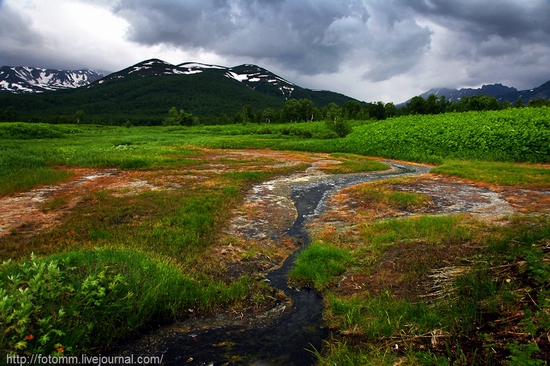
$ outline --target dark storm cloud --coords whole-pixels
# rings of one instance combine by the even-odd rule
[[[471,87],[500,82],[526,90],[550,80],[550,0],[316,0],[0,0],[0,64],[63,68],[101,67],[114,70],[151,57],[171,57],[168,62],[188,61],[219,62],[229,66],[234,62],[253,62],[292,78],[297,84],[307,80],[309,87],[330,89],[337,86],[345,93],[352,89],[359,95],[372,95],[384,90],[385,97],[408,98],[410,93],[420,93],[433,87]],[[81,28],[75,20],[82,16],[83,5],[95,11],[96,17],[87,17]],[[119,38],[126,26],[126,36]]]
[[[540,44],[541,45],[550,46],[550,2],[546,0],[531,0],[523,1],[499,0],[481,1],[467,0],[463,1],[431,0],[419,0],[415,1],[401,0],[402,6],[409,6],[419,14],[444,27],[460,33],[473,48],[473,52],[479,51],[481,56],[500,56],[518,51],[522,45]]]
[[[0,65],[10,65],[19,66],[20,58],[38,60],[40,55],[34,55],[34,49],[43,43],[43,37],[39,34],[32,30],[32,21],[20,14],[14,11],[1,0],[0,1]]]
[[[404,19],[391,9],[392,2],[373,1],[367,5],[361,0],[334,1],[330,0],[226,0],[172,1],[122,0],[114,8],[114,12],[128,21],[131,25],[128,36],[132,41],[148,45],[163,44],[200,49],[227,56],[247,57],[256,60],[266,60],[288,69],[311,75],[336,72],[341,64],[352,56],[369,57],[375,62],[366,77],[383,79],[394,75],[398,66],[404,72],[414,63],[422,49],[429,43],[429,32],[410,19]],[[389,66],[382,59],[394,55],[401,59]],[[380,19],[371,20],[371,10],[380,15]],[[377,75],[378,64],[382,66],[382,73]]]
[[[463,81],[467,84],[474,85],[484,83],[504,82],[520,88],[528,88],[539,85],[550,78],[550,0],[488,0],[484,1],[472,0],[457,1],[437,0],[398,0],[400,7],[409,7],[416,15],[444,29],[446,33],[445,43],[439,45],[438,53],[441,61],[461,65],[467,76]]]
[[[402,6],[409,6],[419,13],[424,15],[446,27],[450,27],[470,35],[473,39],[482,40],[492,36],[497,35],[505,39],[515,38],[538,42],[549,43],[548,37],[550,33],[550,2],[546,0],[529,0],[525,1],[497,0],[482,1],[470,0],[459,1],[436,0],[419,0],[415,1],[401,0]]]
[[[274,1],[246,0],[229,1],[223,0],[173,1],[123,0],[114,9],[116,13],[130,22],[129,38],[134,41],[149,45],[164,43],[172,45],[202,49],[224,55],[248,57],[255,59],[267,59],[275,61],[286,67],[308,73],[335,71],[342,57],[338,44],[328,44],[323,42],[323,34],[334,20],[351,14],[362,19],[369,16],[357,1]]]

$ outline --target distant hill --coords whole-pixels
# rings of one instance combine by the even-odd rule
[[[329,91],[316,91],[300,87],[259,66],[247,64],[229,68],[221,66],[196,63],[185,63],[175,65],[156,59],[150,59],[106,76],[88,85],[74,89],[22,95],[0,93],[0,108],[13,107],[24,120],[37,119],[49,116],[73,116],[77,110],[82,110],[88,118],[92,117],[102,122],[106,119],[113,120],[115,124],[125,119],[140,124],[160,123],[172,106],[197,116],[207,123],[212,121],[222,113],[231,117],[245,105],[249,105],[256,111],[268,108],[281,109],[286,101],[292,98],[301,99],[306,98],[312,100],[317,107],[322,107],[334,102],[340,105],[353,98]]]
[[[480,88],[475,89],[469,88],[458,89],[440,88],[434,88],[420,95],[425,99],[430,95],[435,94],[438,98],[444,96],[449,101],[459,101],[461,98],[476,95],[488,95],[495,98],[501,102],[508,101],[512,103],[516,102],[520,97],[525,104],[534,99],[545,99],[550,100],[550,81],[538,87],[530,90],[519,91],[515,88],[506,86],[500,84],[484,85]],[[398,105],[398,107],[404,106],[412,100],[410,99],[405,102]]]
[[[536,88],[529,90],[519,91],[515,93],[512,93],[501,96],[502,100],[507,100],[513,102],[521,98],[523,102],[527,104],[530,101],[536,99],[545,99],[550,100],[550,81],[549,81]]]
[[[86,85],[100,79],[105,76],[105,74],[90,70],[59,70],[20,66],[17,67],[3,66],[0,69],[0,92],[6,92],[18,94],[38,93],[63,89],[71,89]]]

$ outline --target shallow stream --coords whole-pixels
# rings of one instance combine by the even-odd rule
[[[292,305],[270,320],[250,326],[241,325],[210,328],[190,332],[170,331],[163,334],[162,328],[155,332],[154,340],[137,347],[131,345],[112,351],[113,356],[131,353],[163,356],[163,365],[310,365],[316,363],[312,350],[321,350],[323,341],[329,334],[322,321],[323,299],[315,290],[308,288],[294,288],[288,285],[288,272],[292,267],[298,252],[308,246],[309,238],[303,223],[309,218],[322,212],[326,204],[326,197],[343,188],[364,182],[386,179],[398,176],[418,175],[428,173],[429,167],[415,165],[388,163],[391,167],[389,171],[357,174],[331,175],[300,176],[293,180],[286,179],[283,189],[294,204],[298,217],[287,231],[288,235],[297,239],[301,244],[300,249],[294,253],[277,269],[268,273],[267,280],[274,287],[283,291],[291,300]],[[278,185],[276,181],[265,183],[272,187]]]

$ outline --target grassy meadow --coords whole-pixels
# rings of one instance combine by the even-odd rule
[[[278,295],[252,272],[234,279],[220,264],[212,249],[235,208],[242,203],[246,190],[257,182],[300,169],[305,166],[281,166],[268,159],[225,159],[217,149],[261,149],[328,153],[344,162],[328,173],[380,170],[381,165],[365,155],[435,164],[434,173],[502,186],[550,189],[550,110],[545,107],[486,112],[455,113],[431,116],[410,116],[375,122],[350,122],[354,131],[345,138],[337,138],[321,123],[170,127],[126,127],[0,123],[0,199],[39,187],[73,181],[79,169],[114,169],[158,182],[163,189],[116,195],[110,190],[89,191],[62,219],[57,227],[28,235],[19,227],[0,238],[0,345],[2,353],[70,355],[104,350],[151,324],[227,310],[256,311],[270,307]],[[546,215],[517,216],[505,225],[487,223],[469,216],[422,216],[361,223],[352,230],[327,230],[316,237],[313,244],[299,256],[291,281],[311,284],[324,294],[326,305],[325,318],[334,335],[317,354],[320,365],[395,364],[457,365],[478,364],[542,365],[550,347],[543,338],[550,327],[549,221]],[[426,205],[425,196],[389,191],[376,186],[360,188],[361,199],[401,208]],[[390,257],[403,267],[399,276],[406,289],[421,279],[432,286],[423,299],[394,291],[384,278],[396,274],[384,267]],[[44,213],[67,205],[72,197],[57,196],[42,204]],[[344,278],[355,280],[361,291],[340,291],[337,285]],[[175,188],[162,181],[167,175],[181,184]]]

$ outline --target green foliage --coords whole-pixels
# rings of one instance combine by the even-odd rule
[[[242,107],[240,111],[235,115],[233,123],[242,123],[246,124],[247,123],[254,122],[254,117],[255,119],[254,113],[251,106],[247,105]]]
[[[0,195],[10,194],[16,192],[28,190],[40,184],[54,184],[68,179],[75,174],[50,166],[48,159],[43,155],[39,153],[28,144],[22,144],[18,141],[6,140],[0,147]],[[52,136],[48,128],[42,130],[40,125],[35,126],[24,124],[22,128],[8,128],[4,130],[9,132],[11,137],[22,139],[27,139],[31,136]],[[34,140],[33,145],[38,144],[40,140]],[[1,132],[5,125],[0,125]],[[45,143],[51,143],[47,140],[44,140]],[[34,126],[28,129],[27,126]],[[54,139],[55,142],[60,139]]]
[[[396,363],[392,354],[388,351],[379,349],[373,346],[354,345],[354,342],[338,341],[333,341],[331,342],[326,342],[323,349],[323,353],[317,350],[313,352],[314,356],[318,359],[316,365],[323,366],[332,366],[336,365],[341,366],[354,366],[358,365],[369,366],[395,366]]]
[[[0,267],[0,348],[4,353],[25,355],[36,354],[68,355],[84,353],[99,349],[104,349],[121,337],[136,331],[152,320],[176,317],[199,304],[205,309],[223,302],[237,300],[246,295],[248,288],[246,277],[231,286],[211,281],[200,282],[185,276],[175,262],[162,257],[136,251],[107,249],[96,249],[92,251],[74,252],[56,255],[49,258],[34,258],[20,263],[6,262]]]
[[[550,290],[550,269],[548,254],[548,242],[550,231],[548,218],[517,217],[507,226],[491,226],[455,218],[434,217],[420,226],[419,219],[391,220],[368,225],[368,232],[363,232],[364,244],[350,251],[355,258],[354,267],[347,270],[346,277],[372,274],[388,264],[379,261],[384,255],[402,243],[410,242],[411,249],[420,242],[430,241],[437,246],[447,243],[475,243],[483,237],[475,253],[451,265],[432,259],[428,269],[434,269],[438,280],[435,293],[427,299],[402,297],[389,289],[373,292],[370,287],[349,296],[345,291],[332,291],[324,289],[327,306],[325,318],[337,336],[328,343],[324,353],[316,353],[320,364],[352,364],[345,360],[367,360],[372,364],[393,364],[406,359],[408,364],[545,365],[547,352],[546,334],[550,326]],[[415,275],[415,283],[421,284],[428,272]],[[401,267],[399,276],[406,277],[413,268]],[[392,257],[391,267],[398,266],[399,257]],[[385,280],[379,277],[395,287],[395,280]],[[353,341],[354,346],[348,346],[347,340]],[[449,219],[455,220],[451,227]]]
[[[5,110],[1,109],[0,110],[0,122],[15,122],[19,120],[19,116],[17,112],[12,106],[8,106]]]
[[[550,109],[546,107],[536,108],[514,109],[499,111],[455,113],[449,113],[437,115],[409,116],[373,123],[356,128],[343,142],[342,149],[364,155],[374,155],[407,160],[424,161],[432,161],[437,158],[471,159],[505,161],[534,162],[548,162],[550,154]]]
[[[52,308],[51,304],[59,296],[65,293],[75,292],[72,287],[62,283],[62,272],[55,262],[51,263],[37,263],[33,258],[30,264],[20,266],[20,273],[8,275],[0,284],[0,318],[3,328],[0,337],[1,348],[8,353],[14,353],[25,351],[29,348],[31,352],[42,353],[55,353],[59,338],[65,335],[63,323],[67,314],[64,307]],[[2,265],[2,276],[11,263],[7,262]],[[29,347],[29,342],[36,338],[35,347]]]
[[[86,118],[85,114],[83,110],[77,110],[73,117],[72,116],[73,123],[79,124],[84,123],[86,122]]]
[[[510,106],[505,103],[500,103],[496,98],[485,95],[479,95],[465,96],[456,101],[450,102],[446,100],[445,96],[438,97],[432,93],[425,99],[421,96],[414,96],[400,112],[403,115],[419,115],[437,114],[449,112],[485,111],[492,110],[501,110]]]
[[[331,103],[328,107],[326,116],[325,123],[328,129],[333,131],[340,137],[344,137],[348,135],[351,131],[351,127],[348,121],[344,119],[342,115],[342,111],[340,107],[334,103]]]
[[[540,98],[538,99],[534,99],[529,101],[528,105],[529,107],[538,108],[543,106],[550,107],[550,100]]]
[[[432,173],[439,173],[479,181],[502,185],[535,187],[550,187],[550,170],[543,167],[531,166],[497,162],[471,161],[455,161],[451,160],[446,162],[442,165],[432,169]]]
[[[21,353],[42,352],[55,354],[61,348],[68,353],[95,349],[135,331],[146,322],[156,319],[169,319],[184,314],[189,307],[211,310],[224,304],[241,301],[258,285],[245,278],[235,282],[228,288],[202,271],[198,276],[193,266],[201,267],[204,250],[215,240],[215,233],[247,183],[268,178],[268,172],[240,171],[219,175],[223,185],[180,192],[152,192],[138,196],[114,198],[102,193],[87,198],[59,231],[34,238],[32,245],[50,241],[64,250],[76,247],[116,245],[118,249],[89,250],[4,265],[0,273],[0,300],[7,311],[0,313],[10,330],[0,329],[3,349]],[[394,121],[423,122],[424,116],[409,119],[398,119],[364,125],[344,139],[318,140],[332,133],[323,122],[257,125],[145,127],[119,128],[88,126],[42,126],[63,133],[59,137],[34,139],[30,145],[17,140],[38,134],[41,124],[29,132],[9,134],[20,137],[2,139],[0,147],[0,187],[4,188],[9,181],[20,182],[33,172],[52,172],[56,166],[110,167],[133,169],[170,168],[198,164],[201,153],[187,144],[222,147],[298,149],[308,151],[349,151],[364,153],[368,145],[379,138],[384,140],[372,154],[394,149],[400,157],[407,154],[395,142],[402,131],[409,133],[408,127]],[[549,235],[535,230],[541,223],[525,223],[526,231],[488,228],[483,240],[496,240],[488,249],[489,253],[474,262],[472,271],[454,282],[458,300],[425,307],[420,304],[397,300],[388,294],[352,299],[331,299],[333,316],[346,324],[345,332],[360,336],[368,333],[376,344],[376,337],[398,337],[396,330],[406,329],[411,338],[443,327],[456,338],[476,336],[471,326],[487,313],[537,303],[529,309],[521,308],[525,317],[519,324],[522,331],[537,334],[550,327],[548,280],[550,273],[545,250],[539,246],[539,240]],[[433,246],[434,250],[450,241],[465,243],[473,238],[462,217],[428,217],[406,220],[389,220],[358,227],[364,245],[353,250],[316,242],[299,267],[304,270],[294,278],[324,289],[346,270],[371,263],[397,244],[413,248],[419,241]],[[534,154],[547,142],[548,112],[542,108],[484,114],[473,122],[500,127],[501,149],[516,145],[516,140],[531,139],[530,153]],[[503,164],[449,162],[441,169],[472,170],[468,176],[487,181],[498,172],[509,177],[530,175],[546,185],[546,169]],[[431,135],[434,126],[426,122],[417,131],[419,136],[424,132],[433,139],[410,141],[408,148],[420,143],[417,158],[423,149],[439,149],[443,157],[455,153],[452,141],[462,139],[460,129],[479,114],[467,113],[447,127],[443,136]],[[510,361],[540,357],[534,347],[520,342],[517,347],[509,346]],[[374,192],[374,198],[398,205],[415,205],[417,197],[381,194]],[[378,347],[368,351],[353,346],[350,351],[390,360],[393,356]],[[354,171],[370,161],[359,155],[335,154],[348,159]],[[427,360],[458,359],[457,351],[443,358],[421,352],[407,357]],[[510,274],[511,283],[490,268],[508,268],[516,262],[524,263]],[[472,152],[487,160],[483,144],[471,146]],[[44,289],[54,289],[57,296],[40,300]],[[94,340],[89,334],[113,334],[111,339]],[[520,302],[517,294],[527,291],[532,300]],[[418,264],[410,273],[424,275],[427,271]],[[8,282],[11,275],[21,275],[19,285]],[[30,186],[48,182],[43,174]],[[30,310],[20,309],[20,303],[31,304]],[[165,259],[167,255],[178,260],[179,264]],[[359,363],[367,357],[352,358]],[[140,220],[128,221],[135,214]]]
[[[198,118],[195,118],[191,113],[185,113],[183,109],[178,110],[173,106],[168,113],[168,117],[165,118],[163,122],[163,126],[190,126],[198,124]]]
[[[36,167],[23,169],[5,170],[0,172],[0,196],[29,190],[39,185],[54,184],[69,180],[75,174],[65,171],[47,167]],[[0,154],[0,158],[5,157],[5,154]]]
[[[395,298],[389,291],[379,295],[344,298],[329,296],[328,301],[331,321],[340,321],[339,327],[350,330],[354,328],[368,341],[387,338],[399,333],[415,331],[419,329],[429,329],[437,325],[441,319],[430,313],[430,307],[424,304]]]
[[[293,122],[310,121],[314,120],[315,116],[318,112],[314,104],[311,100],[307,99],[298,100],[294,99],[289,99],[291,100],[286,101],[280,113],[281,117],[281,122],[285,123],[287,122],[291,123]]]
[[[401,241],[420,240],[427,243],[437,245],[452,240],[463,240],[470,237],[468,231],[464,229],[462,224],[463,218],[459,216],[427,216],[423,216],[406,219],[393,218],[388,220],[363,224],[361,231],[361,237],[369,247],[369,250],[375,250],[378,248],[385,248]]]
[[[289,274],[290,278],[297,281],[313,283],[316,288],[323,288],[331,281],[332,277],[344,271],[348,265],[352,263],[352,256],[346,251],[331,245],[319,243],[311,243],[299,256],[296,261],[296,265]]]
[[[337,136],[331,131],[321,122],[307,122],[291,124],[287,123],[275,124],[240,124],[208,126],[199,126],[183,130],[176,131],[187,134],[200,135],[239,136],[248,136],[259,135],[261,139],[273,138],[278,139],[288,137],[310,138],[319,139],[327,139],[334,138]],[[269,141],[265,140],[264,143],[269,147]]]
[[[121,129],[112,127],[56,125],[15,123],[0,124],[1,141],[0,152],[0,186],[4,193],[27,189],[41,183],[55,183],[68,177],[53,167],[68,166],[99,167],[117,167],[125,169],[149,169],[185,163],[185,159],[175,159],[170,154],[178,154],[184,150],[171,148],[184,143],[219,148],[269,148],[318,152],[343,152],[441,163],[445,159],[445,165],[437,168],[437,172],[502,184],[516,184],[532,186],[548,184],[548,169],[478,162],[480,160],[545,161],[548,148],[548,108],[530,108],[492,112],[472,112],[464,114],[444,114],[436,116],[404,117],[377,122],[345,121],[354,127],[354,132],[342,139],[334,139],[339,135],[322,122],[314,122],[275,124],[238,124],[211,126],[169,126],[162,129],[139,127]],[[360,162],[347,161],[340,167],[342,172],[361,171]],[[448,160],[449,157],[477,159],[471,163]],[[16,139],[35,139],[32,145],[20,144]],[[28,180],[18,188],[18,181]]]
[[[269,109],[280,111],[286,102],[284,94],[276,87],[271,90],[260,88],[254,90],[224,76],[225,70],[212,69],[205,72],[193,75],[175,75],[159,77],[140,77],[137,73],[129,75],[123,79],[118,79],[97,84],[90,88],[83,88],[45,93],[18,95],[7,93],[0,94],[0,110],[4,110],[4,121],[9,122],[18,120],[57,123],[74,123],[75,111],[80,110],[84,113],[86,123],[110,125],[123,125],[129,118],[135,126],[146,125],[160,125],[171,107],[175,106],[199,118],[202,124],[215,124],[220,115],[235,116],[245,106],[252,106],[255,111]],[[312,91],[295,86],[291,96],[297,99],[309,99],[318,109],[333,101],[340,105],[351,98],[344,95],[327,91]],[[310,121],[311,114],[302,120]]]
[[[386,189],[378,184],[364,184],[353,189],[358,192],[361,198],[366,202],[381,203],[393,207],[404,209],[415,207],[420,207],[426,205],[429,201],[429,197],[425,195],[416,193],[393,191]]]
[[[534,354],[540,351],[540,350],[536,342],[524,344],[520,344],[516,341],[507,345],[507,347],[511,353],[510,360],[505,364],[512,366],[540,366],[547,365],[547,361],[542,360],[533,358]]]
[[[342,107],[343,114],[345,119],[350,120],[358,119],[359,116],[363,108],[360,102],[354,100],[350,100],[345,103]]]
[[[14,123],[0,123],[0,139],[18,139],[22,140],[35,139],[43,139],[60,138],[65,137],[65,133],[72,133],[70,129],[44,124]]]

